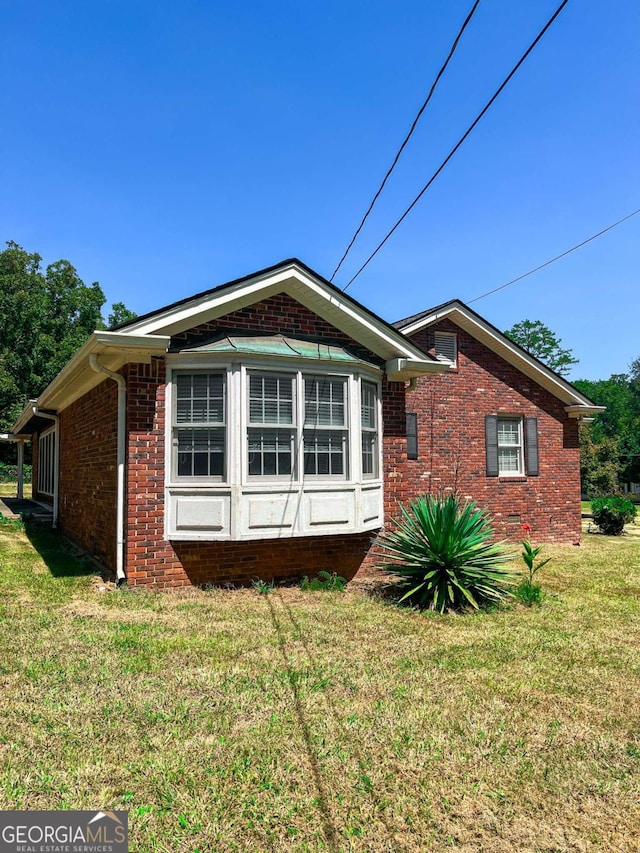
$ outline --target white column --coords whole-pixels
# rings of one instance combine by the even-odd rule
[[[17,499],[23,499],[24,465],[24,440],[19,440],[17,444]]]

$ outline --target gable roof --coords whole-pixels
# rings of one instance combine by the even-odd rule
[[[114,329],[121,335],[174,335],[284,292],[384,360],[386,371],[390,379],[398,381],[429,373],[441,372],[449,367],[424,352],[389,323],[378,316],[296,258],[290,258],[270,267],[178,301],[120,325]]]
[[[14,433],[27,433],[33,424],[33,407],[54,412],[60,411],[106,379],[105,375],[91,368],[91,356],[100,356],[101,365],[115,372],[128,362],[149,362],[152,357],[164,355],[169,349],[172,336],[280,293],[286,293],[383,360],[386,374],[391,381],[405,381],[421,375],[446,371],[449,366],[428,355],[390,324],[366,308],[294,257],[262,270],[178,301],[105,331],[95,331],[35,401],[27,406],[13,428]]]
[[[565,409],[571,417],[584,417],[604,411],[605,407],[598,406],[561,376],[506,336],[498,329],[457,298],[395,322],[393,326],[406,335],[409,336],[445,318],[449,319],[517,369],[565,403]]]

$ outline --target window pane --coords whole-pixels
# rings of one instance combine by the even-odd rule
[[[507,445],[519,445],[520,439],[519,421],[515,420],[502,420],[498,419],[498,443],[500,446]]]
[[[518,448],[498,448],[499,471],[501,472],[516,473],[520,471],[519,456],[520,452]]]
[[[341,378],[317,377],[305,377],[305,426],[345,426],[345,421],[346,380]]]
[[[213,476],[220,477],[224,475],[225,446],[225,428],[210,429],[206,428],[194,429],[177,429],[177,476]]]
[[[363,382],[361,392],[361,424],[363,428],[368,428],[375,429],[376,425],[376,391],[375,387],[368,383]]]
[[[362,462],[363,474],[368,475],[372,475],[376,473],[375,458],[375,441],[376,435],[372,432],[362,432]]]
[[[289,430],[279,430],[259,429],[251,428],[248,435],[248,474],[256,476],[276,476],[291,475],[293,468],[293,433]]]
[[[304,430],[304,468],[305,474],[318,475],[344,475],[346,471],[346,435],[344,431],[328,430]]]
[[[261,374],[250,374],[249,381],[249,418],[251,423],[293,424],[294,420],[293,415],[293,376],[269,376]]]
[[[178,424],[189,423],[223,423],[225,419],[225,408],[224,404],[225,390],[225,379],[224,374],[203,374],[178,374],[175,381],[176,395],[176,420]]]

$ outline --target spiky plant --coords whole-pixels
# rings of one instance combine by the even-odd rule
[[[384,560],[382,567],[400,577],[404,586],[410,587],[400,600],[407,601],[416,606],[442,612],[448,609],[458,610],[468,606],[478,609],[482,604],[501,602],[510,594],[506,588],[512,582],[510,572],[502,566],[512,557],[504,551],[503,543],[492,542],[493,532],[488,513],[471,502],[462,505],[456,496],[450,495],[445,498],[421,497],[401,508],[401,515],[392,530],[383,534],[380,543],[383,549],[378,555]]]

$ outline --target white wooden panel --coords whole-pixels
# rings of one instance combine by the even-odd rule
[[[361,513],[362,521],[365,525],[375,521],[382,521],[383,504],[381,487],[377,487],[373,489],[363,490],[361,496]]]
[[[313,529],[325,526],[343,526],[352,527],[354,523],[354,493],[340,493],[334,494],[327,493],[323,494],[311,494],[307,496],[309,525]]]
[[[172,526],[175,531],[182,533],[189,531],[223,531],[229,528],[229,498],[225,496],[192,496],[179,495],[172,498],[175,522]]]
[[[249,530],[270,529],[276,528],[292,530],[295,519],[295,511],[298,500],[298,494],[293,495],[263,495],[259,496],[251,495],[243,497],[247,504],[247,522]]]

